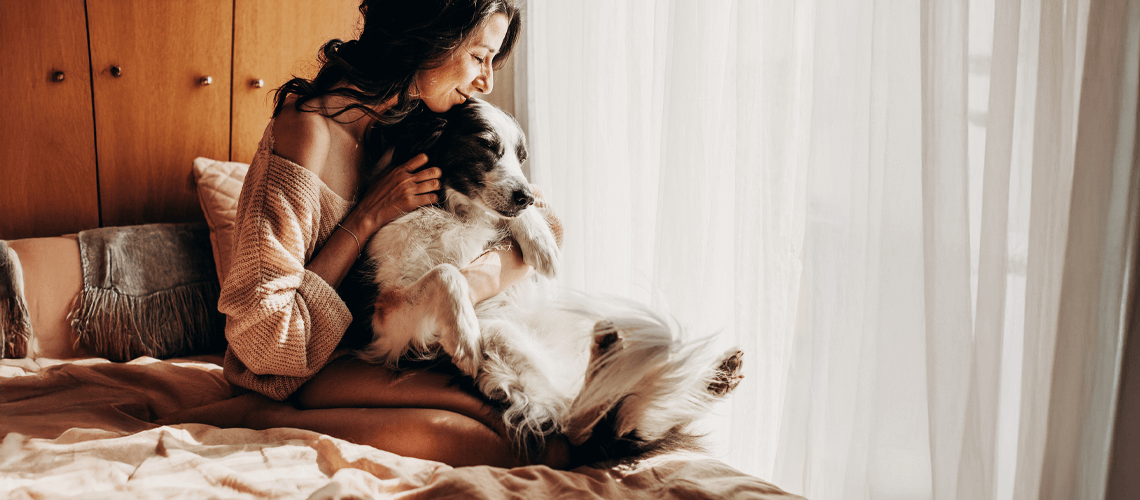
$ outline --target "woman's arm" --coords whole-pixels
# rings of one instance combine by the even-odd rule
[[[468,282],[472,303],[476,304],[501,292],[528,276],[534,270],[524,260],[518,244],[513,240],[508,240],[509,247],[490,250],[474,260],[468,266],[461,270]]]
[[[420,172],[412,173],[427,162],[426,155],[419,155],[392,171],[369,186],[361,200],[304,266],[336,289],[359,255],[368,239],[383,226],[404,213],[436,201],[440,172],[439,168],[430,168]],[[360,177],[357,165],[329,165],[328,161],[333,145],[330,120],[318,113],[297,111],[293,106],[287,106],[274,122],[275,154],[292,161],[323,179],[351,179]],[[391,156],[386,156],[375,168],[385,168]],[[338,151],[335,157],[344,157],[346,151]]]
[[[427,156],[420,154],[377,181],[370,187],[361,201],[345,218],[308,263],[306,267],[334,287],[338,287],[369,239],[382,227],[403,214],[419,207],[436,201],[441,171],[437,168],[429,168],[419,172],[414,171],[427,163]]]

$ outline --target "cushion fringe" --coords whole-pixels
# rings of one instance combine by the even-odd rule
[[[162,359],[199,353],[221,352],[225,348],[224,327],[225,317],[216,310],[220,286],[215,282],[199,282],[138,296],[125,295],[116,290],[85,286],[73,308],[69,319],[78,336],[78,344],[90,349],[93,353],[114,361],[126,361],[144,355]]]
[[[32,327],[29,313],[25,299],[21,268],[18,256],[8,245],[6,241],[0,240],[0,358],[25,358],[28,354],[28,348],[32,335]]]

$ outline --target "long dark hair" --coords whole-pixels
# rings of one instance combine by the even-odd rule
[[[323,96],[346,96],[356,102],[327,116],[335,117],[351,109],[360,109],[384,125],[398,122],[421,104],[410,93],[417,71],[441,66],[478,29],[494,14],[503,13],[508,19],[508,29],[501,48],[494,58],[493,67],[499,69],[510,55],[521,31],[521,15],[513,0],[363,0],[359,9],[365,22],[357,40],[333,39],[324,44],[317,57],[321,67],[316,77],[311,80],[295,77],[276,90],[274,116],[280,113],[289,95],[298,95],[294,105],[298,111],[314,111],[303,106],[309,101]],[[387,101],[397,96],[397,103],[381,115],[370,108]],[[335,87],[344,83],[355,88]]]

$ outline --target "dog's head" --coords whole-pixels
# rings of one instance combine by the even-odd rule
[[[429,157],[426,167],[441,168],[442,202],[450,210],[462,209],[473,205],[505,217],[514,217],[534,202],[534,195],[520,167],[527,157],[526,141],[521,128],[513,117],[487,102],[472,98],[444,113],[435,113],[425,110],[410,115],[402,121],[383,130],[380,146],[384,150],[394,148],[391,165],[396,166],[423,152]]]

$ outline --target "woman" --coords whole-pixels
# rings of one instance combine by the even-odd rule
[[[358,41],[330,41],[322,50],[322,69],[314,80],[294,79],[278,89],[275,113],[247,176],[239,203],[233,268],[223,285],[219,309],[227,315],[225,375],[232,384],[254,392],[183,415],[180,420],[256,428],[285,427],[305,428],[404,455],[441,461],[455,466],[479,464],[510,466],[522,463],[506,440],[494,431],[500,419],[482,400],[452,385],[449,376],[427,371],[395,372],[348,357],[341,341],[353,318],[336,290],[372,234],[401,214],[437,201],[440,173],[422,154],[368,186],[363,185],[364,172],[383,162],[366,148],[372,129],[396,122],[419,105],[440,113],[478,93],[489,93],[493,87],[493,70],[510,55],[522,22],[517,8],[508,0],[425,1],[365,0],[360,7],[365,22]],[[509,249],[487,252],[464,270],[475,303],[500,292],[530,272],[515,244]],[[561,459],[548,457],[547,461],[557,466]]]

